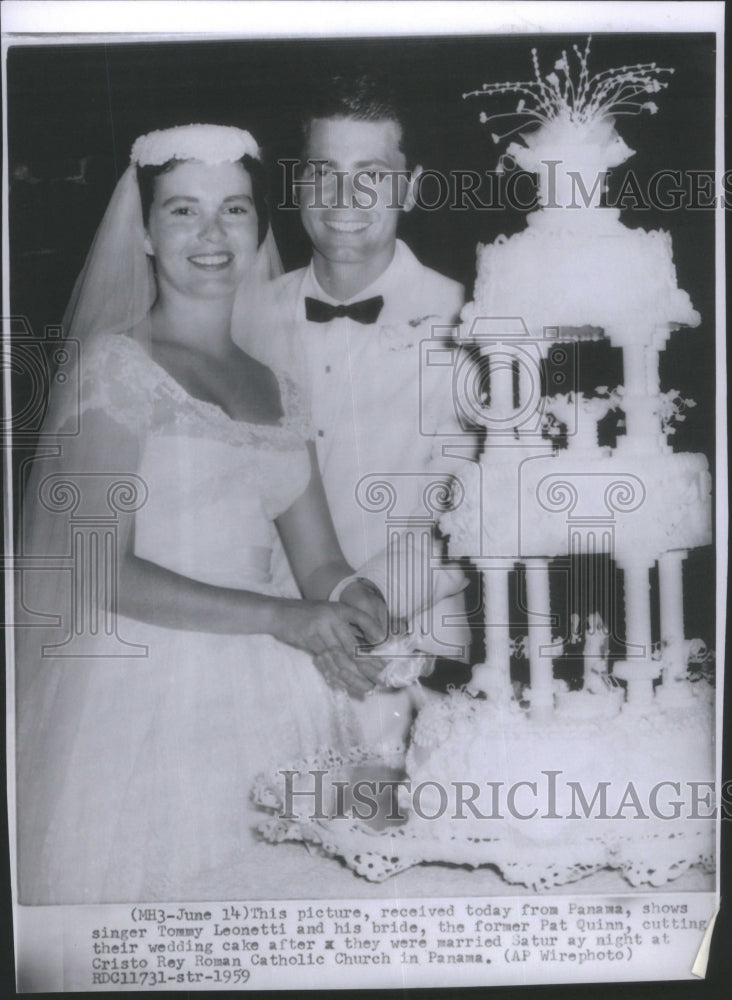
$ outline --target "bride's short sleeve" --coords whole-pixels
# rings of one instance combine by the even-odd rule
[[[79,412],[82,416],[93,411],[101,412],[129,432],[136,434],[144,433],[153,421],[155,410],[155,373],[144,350],[130,338],[122,334],[112,335],[105,334],[91,339],[83,345],[78,369],[79,395]],[[73,415],[67,406],[66,411],[55,414],[54,424],[59,430]]]

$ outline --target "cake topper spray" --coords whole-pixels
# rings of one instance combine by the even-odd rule
[[[514,93],[521,95],[515,111],[490,114],[481,111],[480,121],[486,125],[504,121],[512,126],[502,133],[491,132],[496,145],[518,132],[521,142],[512,142],[498,161],[497,172],[502,173],[511,162],[539,176],[539,200],[542,205],[578,207],[574,201],[579,177],[590,194],[585,207],[597,207],[607,186],[604,179],[608,170],[625,162],[634,153],[615,130],[615,117],[648,112],[655,115],[658,106],[646,97],[668,87],[668,83],[658,78],[663,74],[674,73],[673,69],[658,67],[656,63],[641,63],[609,69],[590,77],[588,68],[591,35],[583,51],[575,44],[573,50],[580,69],[578,75],[565,49],[554,65],[554,70],[542,78],[536,47],[532,51],[535,80],[484,84],[480,90],[463,94],[463,98]]]
[[[547,125],[558,119],[565,119],[576,125],[594,123],[607,118],[640,113],[644,111],[655,114],[658,108],[654,101],[643,99],[646,94],[657,93],[669,84],[657,78],[662,74],[673,73],[674,69],[658,67],[655,62],[637,64],[608,69],[591,77],[588,68],[591,39],[589,35],[584,52],[575,44],[573,49],[579,64],[579,76],[575,83],[566,49],[554,65],[554,71],[542,78],[536,47],[531,50],[535,80],[484,84],[480,90],[465,93],[462,97],[489,96],[505,93],[522,94],[515,111],[489,115],[482,111],[479,118],[482,123],[496,122],[505,118],[523,119],[505,134],[492,133],[493,142],[499,143],[527,125]]]

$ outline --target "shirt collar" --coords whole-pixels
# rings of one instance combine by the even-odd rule
[[[303,302],[305,296],[313,297],[334,305],[343,304],[347,305],[353,302],[360,301],[380,295],[387,301],[389,294],[397,283],[405,256],[409,252],[403,241],[397,239],[394,254],[388,267],[368,286],[346,300],[337,300],[327,293],[321,286],[316,277],[312,258],[306,272],[303,287]]]

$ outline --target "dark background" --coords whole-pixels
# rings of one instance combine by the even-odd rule
[[[126,167],[132,140],[150,130],[198,121],[240,125],[255,134],[269,160],[273,201],[278,202],[284,177],[275,159],[298,156],[298,108],[317,78],[354,65],[393,81],[411,110],[423,166],[445,172],[454,169],[493,171],[499,151],[490,140],[491,126],[480,125],[478,113],[513,110],[518,96],[462,99],[462,94],[489,82],[532,78],[530,48],[537,44],[543,72],[549,72],[562,49],[585,44],[584,36],[546,37],[411,38],[363,40],[151,43],[15,48],[7,56],[11,246],[12,311],[26,314],[38,334],[45,323],[58,322],[117,178]],[[660,112],[621,118],[618,130],[636,154],[627,162],[642,184],[659,169],[706,170],[714,169],[714,35],[605,35],[592,38],[590,72],[650,60],[676,69],[666,90],[654,96]],[[438,211],[416,210],[405,218],[403,234],[424,263],[472,286],[476,244],[525,227],[523,212],[499,209],[456,211],[446,207]],[[625,211],[625,224],[671,231],[680,288],[688,290],[704,324],[692,334],[695,364],[708,378],[710,361],[705,345],[713,341],[714,223],[711,211]],[[274,227],[287,270],[308,260],[308,246],[295,211],[274,212]]]
[[[303,96],[318,78],[353,66],[393,79],[412,109],[423,166],[438,170],[494,170],[499,151],[490,140],[491,127],[479,124],[478,113],[512,110],[518,97],[462,100],[462,94],[487,82],[532,78],[530,47],[537,45],[544,75],[564,48],[585,44],[584,35],[537,37],[412,38],[359,40],[151,43],[14,47],[8,52],[7,77],[11,312],[27,318],[35,337],[41,338],[46,325],[60,323],[67,299],[118,177],[126,167],[132,140],[151,130],[197,121],[239,125],[252,131],[268,156],[273,201],[278,202],[283,178],[275,158],[298,156],[298,109]],[[636,154],[625,166],[634,170],[642,185],[657,169],[714,170],[714,35],[596,35],[591,46],[590,72],[649,60],[675,68],[668,89],[650,97],[660,106],[658,114],[622,118],[618,130]],[[702,451],[714,459],[714,218],[711,210],[623,211],[626,225],[667,229],[672,235],[679,287],[686,289],[703,319],[699,329],[674,334],[662,362],[662,389],[677,388],[698,402],[672,440],[679,450]],[[511,210],[451,211],[448,207],[434,212],[414,210],[404,221],[403,235],[423,262],[472,287],[476,244],[525,227],[523,213]],[[273,225],[287,269],[306,263],[309,248],[295,211],[275,213]],[[710,552],[695,555],[693,620],[708,628],[713,616],[713,573]],[[618,987],[612,996],[674,997],[723,996],[722,979],[719,993],[705,991],[714,982]],[[588,987],[562,987],[556,991],[533,987],[515,993],[532,998],[588,996]],[[713,957],[718,975],[730,966],[718,933]],[[15,373],[15,412],[26,388],[23,373]]]

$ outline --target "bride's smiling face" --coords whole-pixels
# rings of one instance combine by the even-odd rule
[[[188,296],[215,298],[232,295],[253,264],[258,242],[257,215],[252,194],[252,179],[240,162],[210,165],[194,162],[186,162],[155,178],[153,199],[150,209],[145,242],[146,252],[155,257],[157,277],[161,292],[171,289]]]

